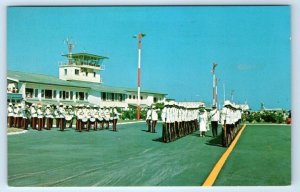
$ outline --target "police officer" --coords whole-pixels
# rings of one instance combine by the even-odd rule
[[[83,109],[83,105],[81,103],[78,107],[78,111],[77,109],[75,116],[76,114],[76,131],[77,129],[80,133],[82,130],[82,120],[84,113],[82,107]]]
[[[68,127],[71,128],[72,128],[73,123],[73,119],[74,113],[71,105],[67,106],[67,108],[65,112],[65,123],[67,128],[67,125],[68,123]]]
[[[28,129],[28,125],[30,117],[29,106],[27,105],[23,105],[22,110],[22,116],[21,125],[23,129]]]
[[[152,108],[151,118],[153,119],[151,119],[152,121],[151,133],[155,133],[156,132],[155,129],[158,118],[157,110],[156,109],[154,105]]]
[[[216,105],[214,105],[213,104],[212,109],[209,114],[209,115],[211,122],[212,131],[213,137],[217,137],[218,133],[218,123],[220,120],[220,113],[216,107]]]
[[[37,104],[39,105],[36,107],[38,107],[37,111],[38,125],[38,131],[41,131],[43,127],[44,113],[43,108],[42,110],[42,105],[41,104]]]
[[[52,127],[53,116],[53,112],[50,107],[50,105],[48,105],[46,106],[45,115],[46,129],[50,130]]]
[[[60,102],[58,110],[59,124],[60,131],[64,131],[65,127],[66,127],[65,116],[66,112],[65,110],[65,106],[61,103]]]
[[[14,126],[15,128],[19,128],[21,127],[22,111],[21,106],[22,108],[21,104],[17,104],[19,105],[15,105],[14,112]]]
[[[114,106],[112,110],[113,117],[111,118],[113,118],[112,123],[113,121],[113,129],[112,127],[113,131],[117,131],[117,127],[116,129],[118,119],[120,114],[119,112],[118,114],[118,112],[115,106]]]
[[[104,107],[104,112],[105,118],[104,116],[105,123],[106,125],[105,124],[105,129],[109,129],[110,114],[110,112],[109,108]]]
[[[36,129],[37,119],[37,114],[36,105],[33,103],[30,108],[31,120],[31,127],[32,129]]]
[[[104,128],[105,115],[105,111],[103,107],[101,105],[100,111],[99,109],[98,114],[99,118],[98,116],[98,121],[100,124],[100,129],[103,130]]]
[[[223,126],[222,129],[222,145],[226,147],[230,145],[231,141],[231,129],[233,125],[232,118],[232,114],[231,105],[230,101],[226,100],[224,103],[224,106],[221,113],[221,121]]]
[[[7,110],[8,115],[7,119],[8,127],[13,127],[14,121],[14,108],[12,103],[9,103]]]
[[[151,116],[152,112],[151,107],[148,107],[148,109],[146,115],[146,121],[148,129],[147,132],[150,132],[151,130]]]
[[[85,128],[86,128],[86,131],[89,131],[89,126],[90,110],[89,111],[90,106],[89,105],[83,106],[82,112],[83,110],[82,123],[82,129]]]
[[[98,108],[100,108],[96,105],[94,105],[92,110],[91,111],[91,115],[90,122],[92,126],[93,124],[94,131],[97,131],[97,126],[98,112]]]

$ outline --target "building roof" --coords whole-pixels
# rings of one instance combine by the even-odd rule
[[[96,55],[87,53],[73,53],[72,56],[72,58],[77,59],[85,59],[87,60],[92,59],[96,60],[103,59],[108,59],[108,57]],[[61,55],[64,56],[68,57],[68,55],[70,54],[63,54],[65,55]]]
[[[79,87],[90,88],[90,86],[78,86],[76,83],[69,81],[62,80],[54,76],[46,75],[42,74],[30,73],[26,72],[12,71],[8,70],[7,73],[7,78],[17,80],[23,82],[37,83],[51,85],[69,86],[72,87]]]
[[[51,85],[67,86],[85,88],[89,88],[93,90],[102,92],[119,93],[124,94],[130,92],[137,92],[137,89],[131,88],[118,87],[100,84],[100,83],[87,82],[83,81],[76,81],[74,80],[70,81],[62,80],[57,77],[48,75],[32,73],[24,72],[12,71],[8,70],[7,73],[7,78],[13,80],[24,82],[37,83]],[[147,90],[141,90],[141,93],[146,93],[163,95],[167,95],[168,94]]]

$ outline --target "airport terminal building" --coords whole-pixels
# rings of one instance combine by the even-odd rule
[[[55,105],[62,103],[69,105],[86,104],[104,106],[109,107],[114,106],[126,109],[130,106],[137,106],[137,88],[129,88],[110,86],[103,84],[100,71],[104,70],[103,60],[108,59],[107,57],[85,53],[77,53],[75,54],[62,55],[68,58],[68,62],[59,64],[59,77],[42,74],[14,71],[7,70],[7,102],[18,103],[22,102],[29,103],[53,104]],[[141,89],[140,103],[141,107],[146,107],[158,102],[165,102],[167,94],[159,92],[146,90]]]

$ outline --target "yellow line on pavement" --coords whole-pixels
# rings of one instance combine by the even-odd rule
[[[239,132],[236,137],[231,144],[227,149],[225,152],[216,164],[210,174],[205,181],[202,186],[212,186],[216,179],[224,164],[230,154],[235,146],[241,134],[245,128],[246,127],[246,123]]]

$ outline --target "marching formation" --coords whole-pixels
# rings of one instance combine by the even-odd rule
[[[113,131],[117,131],[117,122],[120,115],[115,107],[100,107],[96,105],[92,106],[86,105],[66,106],[61,103],[57,106],[53,105],[49,105],[33,104],[31,106],[19,104],[14,105],[11,103],[9,103],[8,108],[8,115],[7,119],[8,127],[12,127],[19,128],[28,129],[29,125],[32,129],[36,129],[40,131],[43,129],[47,129],[49,130],[54,127],[53,123],[55,120],[55,127],[60,129],[62,132],[67,127],[71,129],[73,125],[73,121],[76,121],[75,126],[76,130],[80,132],[84,129],[88,132],[92,127],[95,131],[98,129],[109,129],[109,125],[111,122]]]
[[[31,106],[19,104],[14,105],[9,102],[8,109],[8,118],[7,116],[8,127],[28,129],[29,125],[33,129],[40,130],[47,129],[49,130],[54,127],[54,121],[55,123],[55,127],[60,129],[62,131],[67,128],[72,128],[74,122],[76,131],[81,132],[84,128],[86,131],[102,129],[109,129],[110,123],[112,124],[112,130],[117,132],[117,123],[120,114],[115,107],[100,107],[96,105],[92,106],[86,105],[66,106],[61,103],[57,106],[51,105],[32,104]],[[209,130],[209,120],[211,124],[212,132],[213,137],[217,137],[219,124],[222,124],[222,146],[229,146],[232,141],[235,137],[240,128],[242,109],[237,105],[230,103],[230,101],[225,101],[223,108],[220,112],[215,106],[212,106],[212,110],[208,113],[206,110],[204,105],[196,106],[190,106],[173,102],[166,102],[161,112],[161,119],[163,123],[162,130],[162,141],[166,143],[171,142],[190,134],[199,129],[200,137],[206,137],[205,133]],[[153,106],[148,108],[146,119],[148,131],[146,132],[156,133],[155,129],[158,119],[159,110]]]
[[[162,137],[163,142],[171,142],[183,137],[196,131],[199,125],[198,124],[198,114],[199,114],[198,110],[199,109],[194,106],[186,106],[182,104],[177,104],[174,102],[168,102],[170,103],[165,103],[165,105],[163,109],[161,114],[161,118],[163,122]]]

